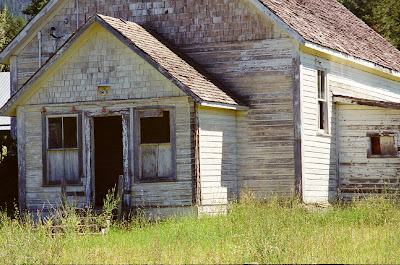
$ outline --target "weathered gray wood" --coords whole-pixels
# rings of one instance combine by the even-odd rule
[[[18,138],[17,146],[18,156],[18,180],[19,202],[19,207],[22,213],[25,211],[27,202],[26,197],[26,143],[25,132],[26,134],[25,127],[25,111],[24,107],[17,107]]]
[[[174,174],[172,170],[173,166],[172,161],[171,144],[159,144],[157,150],[157,173],[158,177],[167,178],[171,176],[171,174]]]
[[[94,193],[92,192],[94,180],[92,178],[92,171],[93,171],[92,167],[94,164],[92,160],[92,144],[91,144],[93,140],[92,126],[92,118],[85,112],[84,111],[84,116],[85,126],[84,131],[85,139],[85,143],[86,165],[86,203],[89,207],[94,201]]]
[[[123,204],[124,198],[124,193],[125,179],[124,175],[119,175],[118,182],[117,195],[119,199],[118,204],[118,212],[117,217],[118,215],[118,220],[121,220],[122,216],[122,214],[121,216]]]
[[[294,133],[294,139],[295,173],[295,191],[298,197],[302,199],[302,179],[303,175],[302,150],[301,127],[302,129],[301,114],[301,103],[300,70],[300,54],[297,54],[295,58],[293,58],[292,68],[293,70],[293,111]]]
[[[131,205],[131,197],[130,193],[131,189],[131,172],[130,163],[131,159],[130,144],[130,115],[122,115],[122,125],[123,135],[122,139],[123,143],[123,156],[124,178],[124,188],[123,186],[125,192],[122,198],[124,205],[129,208]]]
[[[157,157],[158,145],[141,145],[140,148],[141,173],[141,179],[157,178],[157,171],[158,173],[157,166]]]
[[[17,92],[18,88],[18,56],[14,55],[10,57],[10,96],[11,96]],[[13,139],[17,139],[17,122],[15,117],[11,117],[11,136]]]

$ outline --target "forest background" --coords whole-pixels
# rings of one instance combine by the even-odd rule
[[[400,0],[337,0],[363,21],[369,26],[390,42],[398,49],[400,49]],[[33,18],[49,0],[0,0],[0,51],[4,49],[26,24],[29,20]],[[9,71],[8,67],[0,64],[0,71]]]

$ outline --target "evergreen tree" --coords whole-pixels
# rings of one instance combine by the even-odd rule
[[[397,48],[400,49],[400,0],[337,0],[342,4],[368,25],[376,31],[390,42]]]
[[[39,13],[42,8],[46,5],[49,0],[31,0],[31,3],[27,6],[25,10],[22,11],[22,13],[30,16],[30,18],[32,18]]]
[[[21,16],[15,17],[8,11],[6,6],[4,6],[4,7],[0,12],[0,51],[1,51],[9,44],[25,25],[26,24],[26,20]],[[4,65],[0,65],[0,72],[8,70]]]

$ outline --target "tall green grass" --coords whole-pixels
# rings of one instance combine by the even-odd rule
[[[295,201],[285,201],[275,200],[265,203],[254,200],[245,200],[241,204],[230,204],[227,215],[195,217],[171,217],[167,219],[150,221],[143,215],[132,220],[114,224],[108,234],[101,236],[79,236],[73,230],[63,235],[52,236],[44,226],[27,219],[11,219],[4,214],[0,216],[0,263],[163,263],[185,264],[235,263],[353,263],[400,263],[400,211],[399,202],[395,199],[376,197],[347,205],[339,204],[327,208],[309,207]]]

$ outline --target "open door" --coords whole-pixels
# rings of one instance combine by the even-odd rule
[[[122,116],[108,116],[106,117],[94,117],[94,143],[95,151],[94,155],[95,167],[95,206],[103,206],[103,201],[107,193],[113,188],[118,186],[118,176],[124,174],[123,165],[123,141]]]

